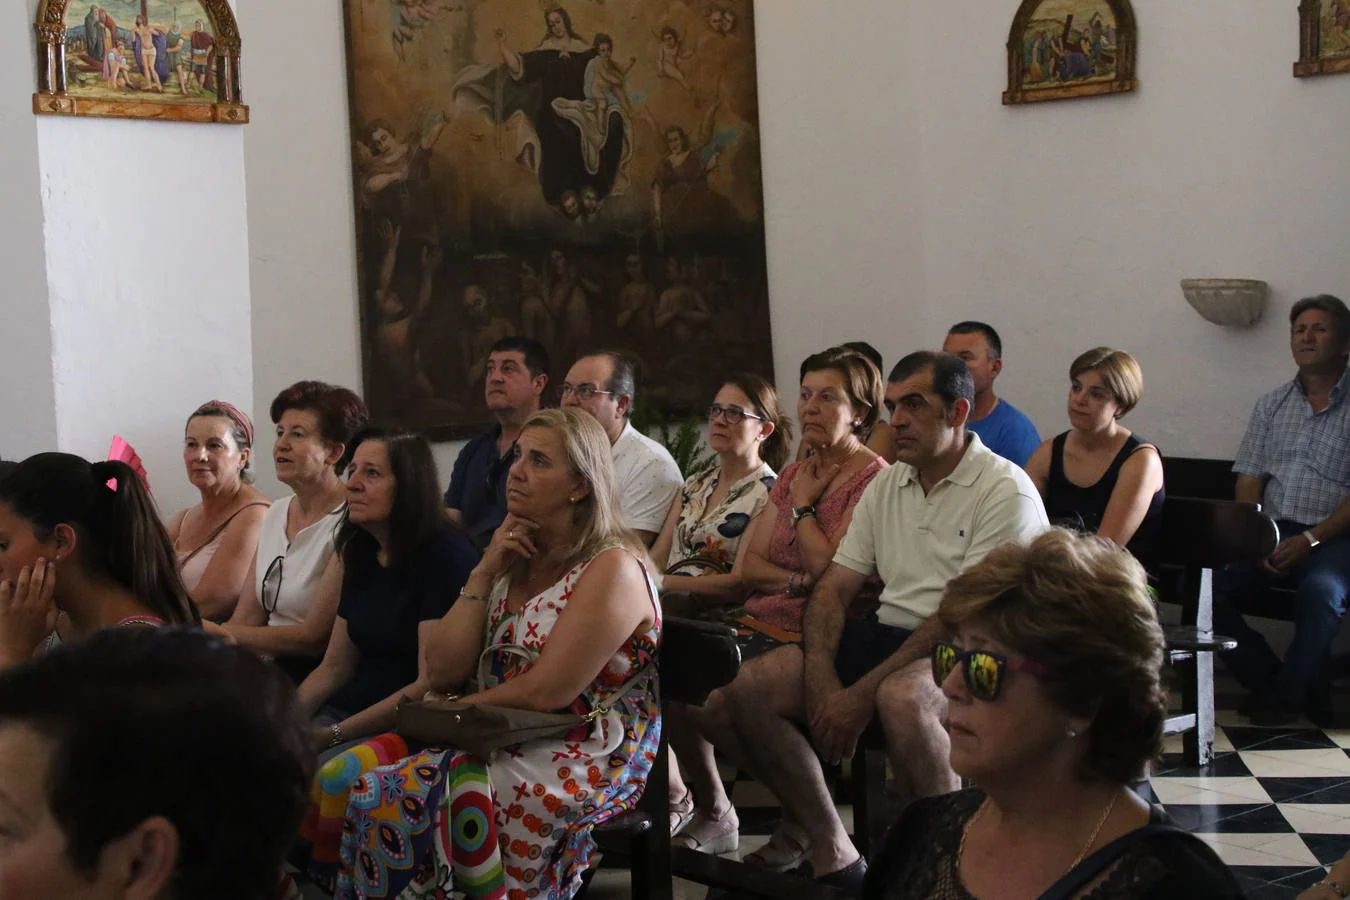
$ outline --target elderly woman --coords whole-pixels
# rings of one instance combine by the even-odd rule
[[[301,381],[283,390],[271,403],[270,415],[277,428],[272,455],[278,479],[294,492],[272,504],[264,516],[254,560],[235,611],[222,630],[239,643],[276,659],[298,684],[317,663],[328,644],[336,614],[341,581],[341,566],[334,558],[334,540],[348,494],[338,474],[345,470],[350,440],[366,423],[369,414],[360,396],[345,388],[314,381]]]
[[[641,542],[621,525],[609,443],[598,423],[578,409],[539,411],[525,422],[507,484],[508,514],[454,606],[437,628],[428,650],[428,675],[435,690],[464,691],[463,701],[538,711],[598,712],[598,719],[563,737],[537,739],[478,759],[452,748],[421,753],[364,775],[351,791],[347,821],[378,826],[345,828],[337,896],[404,898],[450,895],[575,897],[593,850],[592,826],[636,805],[659,744],[660,721],[655,669],[662,617]],[[401,861],[395,864],[385,848],[400,846]],[[481,656],[485,656],[481,682],[472,684]],[[401,738],[386,736],[387,745],[403,744]]]
[[[1078,897],[1086,895],[1116,898],[1241,897],[1241,890],[1215,854],[1200,839],[1169,826],[1162,810],[1141,800],[1128,786],[1160,750],[1166,698],[1159,676],[1165,646],[1140,564],[1112,542],[1055,529],[1026,544],[1007,544],[949,583],[937,615],[950,636],[932,650],[933,675],[947,697],[951,765],[976,788],[917,801],[906,809],[868,873],[864,898]]]
[[[1106,537],[1127,548],[1148,565],[1155,556],[1164,495],[1162,461],[1156,447],[1120,424],[1119,420],[1135,407],[1143,391],[1142,372],[1137,360],[1124,351],[1099,346],[1080,355],[1071,365],[1068,413],[1071,429],[1040,445],[1025,466],[1045,501],[1046,513],[1052,523]]]
[[[896,449],[894,445],[894,431],[884,414],[869,428],[859,436],[865,445],[889,464],[896,462]],[[850,341],[832,348],[828,352],[838,353],[851,351],[860,354],[875,366],[880,377],[884,370],[883,358],[880,352],[867,341]],[[796,461],[802,461],[808,456],[811,449],[810,445],[804,440],[798,445]],[[800,376],[805,377],[804,363]]]
[[[183,458],[189,482],[200,491],[201,503],[179,512],[170,522],[166,529],[173,544],[182,581],[204,618],[223,622],[233,614],[257,550],[258,537],[268,502],[252,485],[251,459],[254,430],[251,420],[237,407],[215,399],[198,407],[187,420],[184,437]]]
[[[200,619],[180,580],[169,540],[146,488],[130,467],[118,461],[92,463],[67,453],[42,453],[23,460],[0,479],[0,669],[30,660],[44,645],[50,649],[63,641],[77,641],[105,628],[199,623]],[[65,617],[60,640],[54,632],[58,612]]]
[[[744,606],[750,620],[765,636],[742,649],[747,657],[777,642],[799,640],[806,601],[814,584],[830,564],[865,487],[888,465],[861,440],[880,418],[883,402],[881,376],[873,363],[855,351],[836,348],[813,355],[803,362],[798,408],[803,440],[811,449],[806,459],[785,468],[769,494],[769,503],[752,528],[741,565],[743,582],[751,593]],[[696,810],[677,838],[677,844],[715,854],[738,849],[739,819],[717,772],[707,737],[685,738],[681,729],[673,731],[683,776],[692,784]],[[783,871],[799,865],[809,851],[809,840],[798,824],[786,818],[767,845],[744,858],[754,865]],[[716,694],[700,709],[690,711],[695,727],[704,732],[703,718],[727,715],[720,694]],[[687,801],[674,797],[671,818],[677,824],[687,817]],[[878,592],[875,584],[860,594],[860,608],[875,602]]]

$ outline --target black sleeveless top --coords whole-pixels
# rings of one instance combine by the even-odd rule
[[[1142,447],[1153,445],[1132,433],[1100,479],[1091,486],[1081,487],[1069,481],[1064,473],[1063,456],[1068,431],[1054,437],[1045,500],[1046,515],[1052,524],[1088,533],[1096,533],[1116,485],[1121,469],[1129,457]],[[1127,547],[1147,568],[1156,557],[1165,488],[1160,487],[1153,496],[1143,519]]]

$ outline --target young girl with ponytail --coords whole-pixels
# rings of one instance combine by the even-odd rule
[[[15,665],[32,657],[53,634],[59,613],[67,618],[62,630],[65,640],[76,640],[108,627],[201,624],[199,616],[178,575],[173,548],[146,489],[130,466],[118,461],[91,463],[75,455],[45,452],[24,460],[0,480],[0,668]]]

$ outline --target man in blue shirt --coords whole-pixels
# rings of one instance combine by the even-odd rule
[[[506,515],[506,481],[515,444],[524,422],[540,408],[542,395],[548,383],[550,362],[547,352],[540,343],[530,338],[512,336],[498,340],[489,350],[485,379],[485,402],[498,424],[493,429],[466,444],[457,457],[445,499],[451,519],[465,530],[476,543],[485,547]]]
[[[1290,311],[1291,349],[1298,371],[1296,377],[1258,400],[1235,460],[1236,500],[1259,504],[1278,524],[1281,541],[1268,559],[1229,567],[1215,575],[1214,630],[1239,640],[1238,648],[1221,656],[1233,674],[1252,695],[1242,710],[1254,724],[1276,726],[1296,719],[1307,707],[1308,691],[1328,656],[1350,589],[1350,404],[1347,397],[1347,355],[1350,351],[1350,309],[1337,297],[1322,295],[1299,300]],[[1261,634],[1246,624],[1239,609],[1244,598],[1266,591],[1272,585],[1293,588],[1294,637],[1281,663]]]
[[[1040,444],[1038,432],[1028,417],[1015,407],[995,395],[992,385],[1002,369],[1002,344],[998,333],[988,324],[976,321],[964,321],[952,326],[941,349],[965,361],[975,383],[975,399],[967,423],[968,430],[973,431],[990,450],[1021,467],[1025,467],[1027,461]]]

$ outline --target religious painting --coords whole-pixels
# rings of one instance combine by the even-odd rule
[[[1299,7],[1300,23],[1300,58],[1294,67],[1295,77],[1302,77],[1350,71],[1350,0],[1302,0]]]
[[[551,397],[574,358],[600,348],[626,352],[637,362],[640,400],[670,417],[706,407],[728,373],[748,370],[772,378],[752,3],[748,0],[546,0],[345,0],[365,392],[374,416],[444,439],[471,436],[488,425],[483,378],[489,347],[503,336],[524,335],[542,342],[552,358]]]
[[[1024,0],[1013,21],[1008,44],[1008,87],[1003,96],[1003,104],[1017,104],[1133,91],[1136,87],[1135,72],[1136,26],[1129,0]]]
[[[34,98],[34,112],[40,114],[109,117],[240,124],[248,122],[248,108],[243,105],[239,85],[240,40],[237,25],[227,0],[40,0],[36,27],[39,45],[39,89]]]

